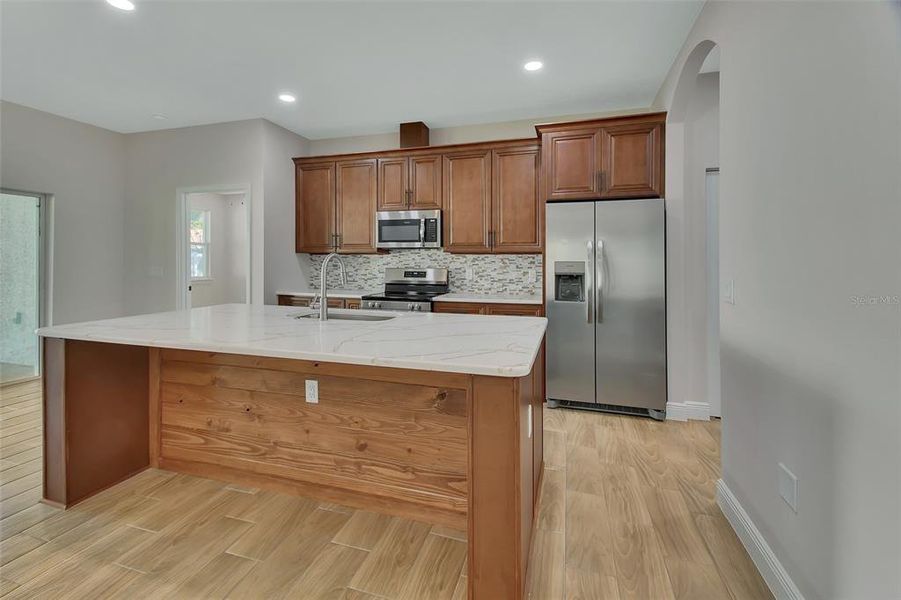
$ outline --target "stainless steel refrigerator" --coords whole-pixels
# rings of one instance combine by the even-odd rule
[[[549,320],[546,345],[546,384],[548,404],[552,407],[561,405],[665,418],[666,398],[665,243],[664,203],[662,199],[636,199],[630,200],[546,203],[546,315]]]

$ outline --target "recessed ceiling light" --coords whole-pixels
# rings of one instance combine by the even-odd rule
[[[532,60],[525,63],[522,67],[527,71],[535,71],[539,70],[543,67],[543,63],[538,60]]]
[[[127,11],[131,11],[135,9],[134,3],[129,0],[106,0],[108,4],[116,8]]]
[[[287,93],[281,93],[283,94],[279,94],[278,99],[283,102],[286,103],[292,103],[296,101],[296,97],[294,95]]]

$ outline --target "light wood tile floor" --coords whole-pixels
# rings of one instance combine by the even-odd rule
[[[444,528],[291,496],[243,488],[200,478],[151,469],[65,512],[39,503],[41,488],[40,381],[0,389],[0,594],[5,598],[328,598],[348,600],[465,598],[466,534]],[[767,589],[713,500],[713,483],[718,476],[719,423],[666,423],[562,410],[547,410],[546,459],[548,465],[542,491],[528,584],[532,599],[673,598],[770,598]]]

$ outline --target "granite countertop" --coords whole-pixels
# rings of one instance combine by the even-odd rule
[[[393,312],[344,309],[330,309],[330,313],[393,315],[397,318],[375,322],[331,320],[321,323],[317,320],[295,319],[294,316],[314,312],[307,308],[265,305],[229,304],[41,328],[36,333],[44,337],[296,359],[507,377],[522,377],[530,372],[544,336],[547,320],[541,317],[494,317],[478,315]]]
[[[361,298],[362,296],[376,293],[380,293],[384,290],[366,290],[354,289],[328,288],[328,296],[334,298]],[[311,297],[319,294],[319,290],[314,290],[298,291],[277,291],[276,295],[298,296],[305,297]]]
[[[462,302],[485,303],[524,304],[534,304],[541,305],[543,302],[541,294],[529,295],[495,294],[459,293],[450,293],[434,297],[432,301],[443,302]]]

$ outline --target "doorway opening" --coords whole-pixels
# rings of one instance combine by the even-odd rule
[[[673,350],[669,395],[674,405],[668,405],[667,415],[674,418],[704,420],[722,416],[719,333],[720,292],[719,263],[720,162],[719,157],[720,49],[713,41],[705,40],[696,46],[689,55],[677,82],[667,119],[667,184],[669,281],[674,282],[668,298],[672,299],[668,316],[672,325],[670,336]]]
[[[250,194],[246,188],[199,188],[179,192],[178,260],[178,309],[234,303],[248,303],[250,299]]]
[[[41,232],[43,195],[33,193],[3,190],[0,194],[0,385],[36,378],[41,373],[39,340],[34,331],[42,325],[42,242]]]

